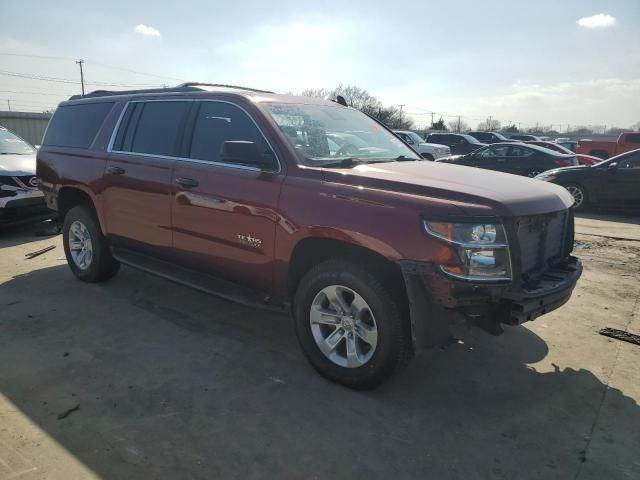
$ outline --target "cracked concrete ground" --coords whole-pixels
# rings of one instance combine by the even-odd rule
[[[576,252],[583,260],[586,270],[569,304],[523,327],[509,328],[501,338],[467,331],[463,342],[444,350],[426,351],[389,382],[374,392],[354,392],[330,383],[315,374],[303,358],[288,318],[241,307],[127,268],[107,284],[89,285],[75,281],[65,263],[60,237],[35,237],[36,226],[0,233],[0,479],[286,478],[609,479],[639,479],[640,471],[640,347],[598,335],[597,330],[606,326],[640,334],[640,241],[640,227],[634,219],[579,218]],[[29,261],[24,254],[52,244],[57,248]],[[57,417],[78,405],[65,419]]]

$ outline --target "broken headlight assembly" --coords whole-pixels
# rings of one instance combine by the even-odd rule
[[[456,278],[472,281],[507,281],[512,279],[512,274],[510,253],[506,235],[503,225],[496,223],[454,223],[430,221],[423,221],[423,225],[427,234],[448,244],[447,252],[437,258],[440,270],[446,274]]]

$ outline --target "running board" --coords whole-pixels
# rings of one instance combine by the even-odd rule
[[[243,287],[231,282],[199,272],[184,268],[171,263],[121,249],[111,248],[112,255],[120,263],[141,271],[157,276],[194,289],[226,300],[254,308],[285,314],[289,312],[288,304],[273,302],[270,297],[254,290]]]

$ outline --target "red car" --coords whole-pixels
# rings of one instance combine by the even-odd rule
[[[382,382],[420,346],[445,346],[452,342],[451,320],[462,317],[495,335],[502,332],[501,323],[516,325],[554,310],[568,300],[583,268],[573,255],[573,197],[561,186],[507,174],[426,161],[382,124],[357,110],[330,101],[282,95],[247,88],[187,83],[176,88],[131,92],[97,92],[61,103],[54,114],[37,157],[37,174],[49,205],[60,213],[65,253],[71,271],[80,281],[99,282],[114,276],[122,263],[232,300],[293,315],[298,341],[313,367],[329,379],[354,388],[372,388]],[[330,135],[356,136],[359,141],[331,147]]]
[[[601,159],[607,159],[622,153],[640,148],[640,132],[623,133],[618,137],[617,141],[596,141],[588,139],[580,139],[575,153],[592,155]]]
[[[532,144],[552,150],[561,153],[574,155],[577,159],[579,164],[589,166],[593,165],[602,161],[602,159],[594,156],[582,154],[578,154],[563,146],[553,142],[543,141],[527,141],[526,143]]]

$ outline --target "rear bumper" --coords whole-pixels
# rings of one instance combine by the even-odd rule
[[[19,192],[13,196],[0,198],[0,226],[10,226],[53,218],[57,213],[49,209],[46,204],[43,193],[37,190],[31,190],[24,192]]]
[[[463,315],[468,320],[493,334],[498,334],[502,332],[501,324],[517,325],[534,319],[558,308],[568,301],[582,273],[582,263],[575,257],[568,257],[565,261],[552,267],[533,285],[515,288],[512,283],[492,284],[460,281],[446,276],[429,263],[406,261],[399,261],[405,280],[410,307],[411,321],[414,333],[414,342],[428,346],[437,345],[447,341],[451,337],[450,324],[451,318]]]

